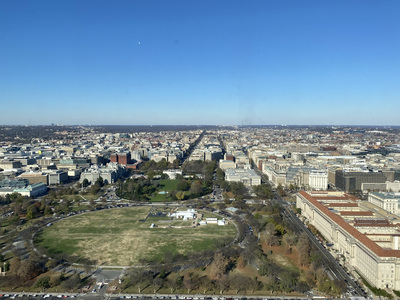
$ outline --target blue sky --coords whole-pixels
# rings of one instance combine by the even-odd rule
[[[171,1],[40,0],[1,0],[0,5],[0,124],[131,124],[135,125],[176,124],[258,125],[263,124],[400,125],[400,0],[375,1],[364,0],[320,1],[267,1],[221,1]]]

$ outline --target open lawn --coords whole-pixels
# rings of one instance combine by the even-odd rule
[[[158,182],[160,185],[157,190],[156,194],[152,197],[151,197],[150,201],[157,202],[168,201],[172,200],[169,198],[169,194],[172,190],[176,190],[177,185],[179,182],[179,180],[171,180],[165,179],[167,180],[161,180]],[[159,194],[159,192],[162,192],[162,194]]]
[[[97,260],[97,264],[128,266],[138,264],[140,259],[147,259],[160,262],[166,253],[177,254],[184,254],[205,249],[215,249],[215,242],[225,237],[229,237],[233,240],[236,233],[235,227],[231,224],[224,226],[212,225],[200,226],[195,228],[191,227],[191,221],[157,222],[161,220],[166,221],[167,217],[150,217],[143,222],[150,210],[150,207],[139,207],[137,208],[126,208],[105,210],[77,215],[58,222],[49,227],[44,228],[42,232],[37,238],[37,243],[48,250],[50,256],[58,253],[62,253]],[[161,228],[170,226],[180,226],[182,228]],[[149,228],[152,223],[157,224],[156,228]]]

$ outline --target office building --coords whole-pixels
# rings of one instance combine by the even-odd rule
[[[376,218],[368,211],[364,211],[359,207],[357,198],[344,192],[306,192],[302,191],[296,194],[296,204],[297,208],[301,209],[301,214],[305,222],[313,225],[342,257],[347,266],[351,271],[355,270],[372,285],[378,288],[400,289],[400,245],[399,241],[400,233],[397,224],[392,224],[386,219]]]

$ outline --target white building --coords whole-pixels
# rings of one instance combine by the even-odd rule
[[[366,193],[369,191],[374,191],[393,192],[400,192],[400,182],[396,180],[396,181],[393,182],[387,181],[384,183],[362,183],[361,186],[361,190],[364,192],[362,193]]]
[[[25,186],[13,187],[4,188],[0,188],[0,196],[4,196],[8,194],[17,193],[21,194],[23,196],[31,197],[35,197],[40,196],[46,193],[48,189],[46,184],[42,183],[36,183],[34,184]]]
[[[103,166],[93,165],[87,170],[81,173],[80,180],[78,180],[82,183],[84,179],[86,179],[93,184],[94,184],[99,177],[102,177],[103,181],[107,184],[116,182],[120,177],[124,176],[126,171],[125,167],[120,165],[116,163],[108,163],[107,166]]]
[[[176,179],[177,174],[178,175],[182,175],[182,171],[180,170],[166,170],[162,172],[164,173],[162,174],[164,174],[168,175],[169,179],[173,180]]]
[[[372,192],[368,194],[368,202],[369,202],[391,213],[399,215],[400,213],[399,205],[400,201],[400,193],[378,192]]]
[[[225,180],[229,182],[241,182],[246,186],[250,187],[251,186],[260,185],[261,183],[261,176],[258,175],[254,170],[250,169],[227,169],[225,172]]]
[[[236,163],[234,161],[228,160],[222,160],[222,158],[219,162],[219,167],[224,171],[228,169],[235,169],[236,167]]]
[[[328,175],[327,171],[318,170],[314,170],[309,172],[309,185],[310,189],[317,190],[327,190],[328,186]]]

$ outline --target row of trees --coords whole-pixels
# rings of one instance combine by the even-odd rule
[[[213,177],[213,173],[216,166],[216,162],[193,161],[184,163],[182,169],[184,174],[192,176],[192,179],[186,179],[182,176],[176,176],[179,181],[175,190],[171,191],[167,197],[173,200],[182,200],[199,197],[211,192]],[[147,178],[142,177],[140,178],[129,178],[123,182],[118,183],[117,195],[126,199],[140,201],[148,201],[153,195],[156,192],[162,187],[158,180],[152,180],[155,174],[166,177],[162,172],[158,174],[152,170],[147,173]],[[201,178],[196,176],[201,175]],[[152,164],[149,161],[148,164]]]
[[[180,164],[180,160],[179,159],[175,159],[172,163],[167,162],[164,158],[158,162],[156,162],[153,160],[149,160],[144,162],[140,167],[140,171],[146,172],[153,171],[161,171],[173,168],[178,168]]]
[[[303,281],[299,281],[299,272],[282,268],[271,260],[265,259],[264,263],[260,265],[259,273],[260,277],[253,277],[244,275],[234,270],[243,268],[246,263],[244,257],[246,254],[233,257],[227,256],[221,252],[217,252],[214,257],[212,264],[207,268],[208,272],[188,271],[180,273],[172,273],[163,271],[159,272],[139,269],[131,269],[127,271],[123,281],[122,288],[126,289],[130,287],[135,287],[140,294],[145,288],[152,288],[154,293],[158,291],[162,288],[169,289],[171,293],[184,289],[188,294],[196,290],[202,293],[221,293],[229,291],[233,291],[237,293],[253,292],[262,289],[270,290],[274,292],[279,291],[291,292],[293,291],[304,292],[309,290],[308,284]]]
[[[77,273],[67,276],[63,273],[52,276],[47,275],[39,277],[35,282],[34,287],[43,289],[52,288],[59,286],[64,290],[66,290],[70,291],[78,289],[82,284],[83,278],[82,280],[81,276]]]
[[[28,259],[22,260],[16,256],[8,264],[7,276],[3,277],[4,283],[6,287],[15,286],[33,286],[37,288],[44,289],[60,286],[64,290],[74,290],[82,286],[83,280],[80,275],[76,273],[67,276],[66,274],[62,272],[57,274],[53,274],[52,276],[46,275],[39,276],[54,267],[54,261],[51,260],[47,261],[41,257],[39,257],[33,252]]]
[[[262,283],[255,278],[246,277],[240,274],[224,274],[224,272],[219,272],[218,260],[211,266],[213,274],[213,277],[202,275],[196,272],[185,272],[184,274],[174,273],[167,273],[163,271],[159,273],[146,270],[131,269],[127,271],[122,285],[123,289],[131,287],[135,287],[140,294],[145,288],[151,287],[154,293],[158,292],[161,288],[169,289],[171,293],[173,293],[183,289],[188,293],[197,290],[203,293],[208,293],[212,292],[217,293],[222,293],[229,290],[235,290],[236,293],[241,292],[251,291],[252,293],[262,287]]]

